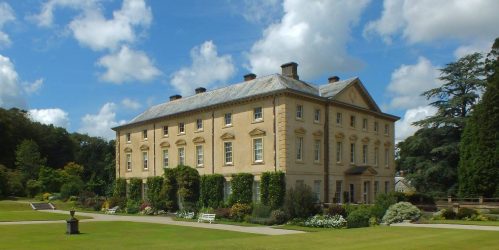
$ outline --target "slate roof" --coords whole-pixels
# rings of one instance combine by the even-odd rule
[[[333,98],[333,97],[358,79],[359,78],[353,78],[336,82],[333,84],[329,84],[318,86],[278,74],[271,75],[262,77],[206,92],[182,98],[177,100],[164,103],[151,107],[127,123],[114,128],[115,129],[129,125],[185,112],[208,107],[225,103],[268,94],[280,91],[289,90],[321,98]]]

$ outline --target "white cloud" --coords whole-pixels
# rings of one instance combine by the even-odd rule
[[[57,7],[70,8],[80,11],[80,14],[75,17],[69,24],[69,28],[72,32],[75,39],[81,44],[95,50],[111,49],[113,50],[119,48],[121,44],[134,42],[136,39],[136,28],[141,27],[148,28],[152,20],[152,12],[150,7],[146,5],[145,0],[124,0],[120,9],[113,12],[111,19],[106,19],[100,5],[100,0],[81,1],[69,0],[50,0],[42,5],[42,9],[40,13],[32,17],[41,26],[51,26],[54,18],[54,11]]]
[[[15,20],[15,17],[14,12],[8,3],[4,2],[0,2],[0,47],[8,46],[12,43],[9,37],[6,33],[2,31],[3,26],[7,23]]]
[[[51,124],[58,127],[68,128],[69,126],[69,120],[68,113],[61,109],[57,108],[52,108],[54,109],[29,109],[28,114],[31,119],[31,120],[39,122],[43,124],[47,124],[47,125]]]
[[[36,93],[40,90],[44,82],[44,79],[40,78],[31,83],[26,83],[24,86],[24,90],[27,94],[31,94]]]
[[[487,53],[491,50],[492,46],[492,41],[476,41],[472,43],[467,45],[463,45],[459,47],[454,51],[454,55],[456,59],[458,59],[464,56],[474,53],[478,52],[479,53]]]
[[[425,97],[420,96],[422,92],[440,86],[441,82],[438,78],[440,73],[436,66],[432,65],[430,61],[424,57],[420,57],[415,65],[402,65],[392,73],[390,82],[387,88],[388,93],[393,97],[389,107],[395,109],[401,109],[412,108],[429,104]]]
[[[408,137],[414,134],[420,128],[411,124],[415,122],[436,114],[437,110],[435,107],[429,106],[422,106],[407,110],[406,111],[402,119],[396,122],[395,127],[395,134],[396,132],[395,139],[396,143],[404,140]]]
[[[115,134],[111,128],[119,125],[125,123],[125,121],[116,122],[116,103],[108,102],[102,106],[97,114],[86,114],[82,119],[82,126],[78,131],[81,133],[85,133],[91,136],[95,136],[104,138],[109,140],[115,138]]]
[[[193,48],[190,53],[192,63],[190,67],[185,67],[173,73],[171,77],[171,84],[183,95],[192,95],[195,88],[200,86],[209,87],[218,82],[225,81],[231,78],[234,74],[236,70],[230,55],[218,55],[217,48],[215,44],[211,41],[205,41],[201,46]]]
[[[238,13],[242,14],[245,19],[250,22],[255,22],[257,23],[262,22],[266,23],[271,21],[276,14],[280,12],[281,8],[281,0],[243,0],[243,12],[241,9],[237,9]]]
[[[499,15],[497,14],[499,9],[499,1],[489,0],[451,0],[445,1],[423,0],[414,1],[408,0],[385,0],[382,15],[378,20],[368,23],[365,28],[365,34],[376,33],[383,37],[388,43],[394,35],[400,34],[411,43],[424,42],[429,42],[441,39],[456,39],[465,41],[474,40],[483,40],[492,41],[499,32]]]
[[[262,75],[279,72],[281,64],[294,61],[300,64],[299,75],[303,78],[315,77],[326,72],[357,69],[362,64],[348,55],[346,45],[350,37],[351,27],[357,23],[362,12],[368,4],[369,0],[353,1],[341,0],[337,1],[321,0],[285,0],[283,4],[284,15],[280,21],[267,27],[263,33],[263,37],[254,44],[247,56],[249,60],[248,68],[257,75]]]
[[[0,107],[7,108],[17,107],[18,108],[26,108],[26,103],[23,91],[19,84],[18,75],[15,69],[14,65],[9,58],[4,56],[0,55]]]
[[[124,45],[120,50],[114,53],[101,57],[96,65],[106,68],[106,71],[100,76],[101,80],[119,84],[124,82],[137,80],[138,81],[149,81],[160,75],[161,73],[153,64],[144,52],[140,51],[135,51]]]
[[[140,108],[141,108],[142,105],[137,101],[128,98],[124,98],[121,103],[124,107],[129,109],[136,110]]]

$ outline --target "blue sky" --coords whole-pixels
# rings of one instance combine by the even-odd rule
[[[499,1],[492,0],[442,1],[386,0],[382,1],[298,0],[254,0],[180,1],[108,0],[0,1],[0,106],[6,108],[16,107],[28,110],[32,120],[64,127],[70,130],[111,139],[114,135],[110,128],[131,119],[150,106],[164,102],[173,94],[191,95],[194,88],[201,86],[211,89],[239,82],[244,74],[251,72],[261,76],[280,72],[280,65],[290,61],[298,62],[300,79],[317,84],[325,84],[329,76],[336,75],[343,79],[359,76],[383,111],[402,117],[396,127],[397,140],[402,140],[417,129],[409,124],[435,112],[419,94],[424,90],[438,86],[438,69],[464,55],[473,52],[488,52],[494,38],[499,36]]]

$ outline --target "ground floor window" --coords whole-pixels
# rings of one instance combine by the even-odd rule
[[[232,192],[231,183],[230,181],[225,181],[224,184],[224,201],[228,201],[230,196]]]
[[[196,148],[196,159],[197,165],[198,167],[202,167],[204,163],[203,146],[201,145],[197,145]]]
[[[317,202],[320,202],[321,194],[321,181],[319,180],[315,180],[314,183],[313,190],[315,198]]]
[[[341,180],[337,181],[336,182],[335,194],[335,198],[334,202],[337,203],[342,203],[342,186],[343,184]]]
[[[260,181],[254,181],[253,186],[253,201],[255,202],[259,202],[260,200]]]
[[[385,188],[384,192],[387,193],[390,191],[389,188],[390,182],[389,181],[385,181],[385,185],[384,190]]]

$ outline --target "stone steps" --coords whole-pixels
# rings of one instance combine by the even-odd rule
[[[55,207],[50,203],[30,203],[30,204],[34,211],[35,210],[55,210]]]

